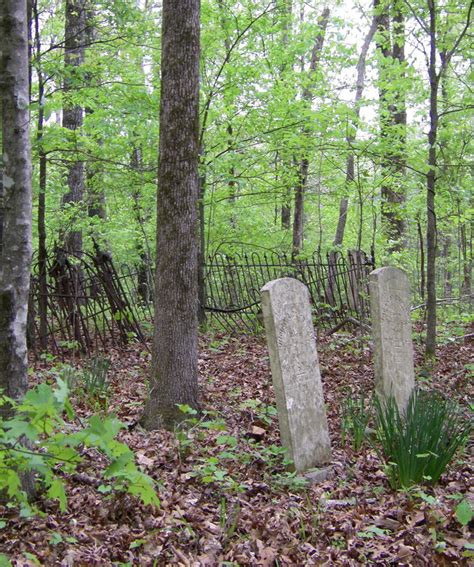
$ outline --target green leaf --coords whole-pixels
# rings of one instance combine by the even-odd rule
[[[0,567],[12,567],[12,563],[11,562],[6,554],[0,553]]]
[[[183,413],[189,415],[197,415],[198,413],[199,412],[195,409],[186,404],[177,404],[178,409]]]
[[[117,475],[123,472],[126,466],[126,465],[130,463],[133,456],[133,454],[129,449],[128,452],[125,452],[116,459],[112,461],[110,465],[106,468],[104,473],[106,477],[112,477]]]
[[[232,447],[236,446],[238,442],[236,437],[227,435],[219,435],[215,441],[219,444],[223,444],[228,445]]]
[[[15,417],[9,420],[5,423],[4,427],[9,431],[8,438],[18,439],[24,435],[28,440],[33,441],[37,439],[38,433],[37,429],[33,426],[30,422],[23,419],[19,416],[15,416]]]
[[[470,503],[467,499],[463,499],[457,506],[455,510],[456,517],[459,522],[462,526],[467,526],[473,518],[473,510]]]
[[[56,478],[52,482],[47,492],[48,497],[59,500],[60,509],[63,513],[67,508],[67,498],[65,493],[64,484],[62,480]]]
[[[50,537],[49,541],[51,544],[52,545],[57,545],[64,542],[63,538],[61,534],[57,532],[53,532]]]

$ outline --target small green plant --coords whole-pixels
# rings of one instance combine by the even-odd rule
[[[102,357],[95,357],[85,364],[82,375],[82,385],[86,393],[94,400],[107,399],[110,387],[110,383],[107,376],[110,365],[110,361]]]
[[[273,479],[275,484],[280,487],[293,492],[298,492],[307,489],[310,483],[305,477],[299,475],[293,471],[287,471],[282,473],[274,475]]]
[[[0,491],[6,494],[9,506],[19,506],[21,516],[30,516],[38,511],[29,501],[23,489],[21,480],[23,473],[30,472],[34,477],[35,482],[48,499],[57,500],[62,511],[66,511],[67,503],[63,474],[74,472],[82,459],[81,447],[90,447],[96,449],[107,458],[108,464],[103,473],[104,482],[112,490],[127,492],[138,497],[146,504],[160,504],[154,489],[154,481],[138,469],[134,461],[134,455],[128,446],[115,439],[123,425],[116,417],[101,418],[96,415],[91,416],[84,427],[74,432],[68,432],[62,417],[65,413],[70,420],[75,416],[68,396],[67,383],[58,377],[55,389],[44,382],[28,392],[20,403],[5,397],[0,397],[0,405],[9,404],[15,411],[13,416],[5,420],[0,420]]]
[[[446,399],[436,392],[414,390],[409,400],[405,414],[400,412],[393,396],[384,403],[377,397],[375,402],[378,439],[381,443],[386,464],[386,471],[392,488],[405,488],[424,483],[435,484],[457,451],[464,446],[469,436],[472,426],[471,420],[463,414],[455,402]]]
[[[461,525],[464,526],[468,525],[473,519],[474,515],[473,509],[468,499],[466,497],[456,506],[455,513],[456,518]]]
[[[347,437],[351,438],[353,448],[356,452],[360,450],[366,439],[366,433],[372,414],[372,408],[367,408],[364,394],[357,395],[351,391],[343,401],[342,408],[342,418],[341,433],[343,445]]]
[[[63,365],[58,369],[53,368],[52,371],[53,375],[59,374],[60,378],[67,384],[69,391],[73,391],[77,386],[78,381],[79,377],[77,370],[73,367],[68,365]]]
[[[250,399],[240,404],[239,408],[242,410],[247,409],[253,410],[257,418],[267,425],[271,425],[273,421],[278,415],[276,407],[269,405],[265,405],[261,400],[257,398],[258,399]]]
[[[374,525],[367,527],[365,530],[357,532],[357,536],[366,539],[371,539],[380,536],[385,536],[388,532],[388,530],[382,529]]]

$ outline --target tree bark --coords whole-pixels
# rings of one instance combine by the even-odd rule
[[[380,134],[381,140],[384,146],[381,164],[383,181],[381,187],[382,204],[381,209],[382,223],[388,242],[388,250],[391,252],[400,250],[402,246],[402,240],[405,228],[401,207],[405,199],[404,190],[402,186],[403,174],[405,166],[404,153],[406,118],[404,95],[401,88],[387,88],[388,83],[400,81],[399,73],[403,73],[404,55],[404,19],[400,0],[394,0],[393,5],[394,14],[391,26],[389,9],[391,2],[387,0],[374,0],[374,9],[378,17],[377,48],[382,55],[379,66]],[[394,71],[393,60],[398,61],[397,71]],[[392,42],[391,27],[393,38]]]
[[[420,297],[422,301],[424,301],[425,295],[425,279],[426,281],[425,272],[425,253],[424,244],[423,233],[419,216],[417,218],[417,226],[419,247],[420,257]]]
[[[71,104],[68,100],[68,94],[74,87],[76,81],[77,69],[84,63],[84,49],[86,25],[86,0],[66,0],[65,15],[65,46],[64,53],[65,75],[63,88],[65,100],[63,111],[62,126],[73,133],[71,139],[78,141],[75,137],[83,124],[83,108],[76,104]],[[84,193],[84,162],[79,159],[72,159],[68,166],[67,179],[68,191],[63,197],[63,205],[70,205],[79,208],[83,201]],[[64,236],[64,246],[67,251],[76,253],[80,255],[82,251],[82,231],[74,228],[71,230],[67,230]],[[75,219],[79,211],[75,210],[73,215]]]
[[[48,302],[47,271],[46,224],[46,194],[47,172],[47,157],[43,147],[44,123],[44,77],[42,68],[41,53],[41,43],[39,22],[38,1],[34,0],[33,5],[33,18],[35,30],[36,64],[36,71],[38,79],[38,96],[39,102],[37,128],[37,136],[39,167],[38,220],[37,218],[38,240],[38,276],[39,298],[38,304],[39,326],[39,346],[42,351],[46,351],[48,346],[47,338]]]
[[[27,347],[26,342],[27,312],[32,248],[31,239],[31,157],[29,133],[29,83],[27,5],[26,0],[0,0],[0,110],[2,153],[0,195],[0,389],[9,397],[18,400],[25,394],[27,387]],[[0,417],[6,417],[11,409],[4,405],[0,410]]]
[[[438,117],[438,100],[439,78],[436,67],[436,12],[433,0],[428,0],[429,12],[429,26],[430,44],[428,73],[430,86],[430,99],[429,108],[430,124],[428,136],[428,164],[426,201],[427,213],[427,224],[426,243],[427,253],[426,264],[427,270],[426,274],[427,292],[427,329],[425,351],[426,357],[434,357],[436,348],[436,327],[437,323],[436,286],[436,253],[437,247],[435,202],[436,184],[437,151]]]
[[[199,48],[200,0],[164,0],[162,26],[162,76],[161,87],[157,219],[157,256],[155,310],[155,327],[152,364],[151,389],[143,417],[143,425],[149,429],[164,427],[170,429],[185,416],[176,404],[198,408],[197,332],[198,328],[198,268],[197,215],[199,184],[198,168],[199,152]]]

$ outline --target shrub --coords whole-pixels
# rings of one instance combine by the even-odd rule
[[[435,484],[457,451],[466,443],[472,428],[472,421],[462,413],[458,405],[433,391],[420,391],[414,390],[409,400],[405,414],[400,413],[394,397],[390,397],[385,403],[376,398],[375,402],[377,427],[377,436],[382,446],[387,466],[387,472],[391,486],[406,488],[418,484],[426,483]]]
[[[64,511],[67,505],[64,482],[62,478],[64,474],[74,472],[82,459],[81,450],[84,447],[94,448],[106,457],[108,464],[102,474],[107,485],[98,488],[125,491],[140,498],[144,503],[158,505],[159,501],[154,489],[154,481],[136,467],[133,453],[128,446],[118,441],[116,437],[123,425],[116,417],[99,418],[96,414],[90,417],[86,426],[74,432],[65,423],[62,416],[65,412],[69,419],[73,418],[73,410],[68,397],[68,388],[66,382],[58,378],[55,389],[44,383],[27,392],[20,404],[0,395],[0,405],[9,404],[16,410],[14,416],[5,420],[0,419],[0,492],[6,494],[9,504],[20,506],[22,515],[30,515],[37,511],[28,501],[28,497],[22,488],[21,480],[22,474],[28,471],[33,472],[36,484],[42,487],[47,497],[59,501],[60,509]]]

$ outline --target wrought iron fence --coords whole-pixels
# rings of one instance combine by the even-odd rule
[[[75,255],[57,251],[46,262],[46,290],[41,291],[38,264],[33,271],[30,298],[29,335],[30,346],[36,350],[48,350],[54,353],[73,348],[89,351],[115,344],[123,344],[132,339],[145,342],[152,328],[153,312],[153,271],[149,265],[133,266],[123,265],[116,269],[109,254],[103,253]],[[218,325],[228,332],[256,332],[260,325],[260,289],[270,280],[285,276],[297,278],[308,286],[316,324],[321,328],[329,329],[349,321],[363,323],[369,317],[367,275],[374,266],[363,251],[350,251],[347,256],[337,253],[331,253],[324,257],[316,254],[307,259],[293,261],[286,256],[270,252],[228,255],[218,254],[209,257],[204,268],[204,307],[209,323]]]
[[[292,261],[288,256],[270,252],[266,253],[253,252],[249,254],[236,254],[232,256],[218,254],[209,258],[205,270],[205,284],[206,310],[210,318],[215,320],[225,329],[230,332],[237,330],[254,332],[258,329],[260,308],[260,290],[267,281],[282,277],[294,277],[306,284],[309,289],[314,317],[317,325],[328,329],[349,319],[365,322],[369,317],[368,294],[368,274],[373,267],[371,261],[363,251],[350,251],[346,257],[339,253],[331,253],[324,257],[316,253],[311,258]]]

